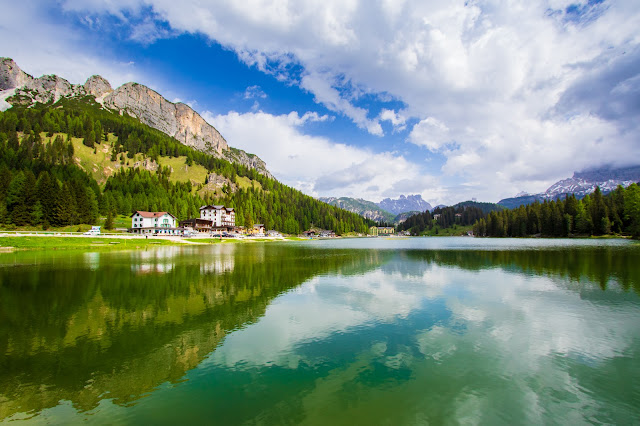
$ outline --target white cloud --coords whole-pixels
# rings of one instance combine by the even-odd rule
[[[291,2],[183,0],[91,1],[64,0],[63,10],[79,12],[91,23],[107,12],[126,22],[134,17],[133,36],[149,41],[164,35],[165,26],[173,33],[202,34],[236,52],[243,61],[313,94],[317,102],[338,114],[342,114],[372,135],[384,136],[381,122],[389,121],[397,132],[410,120],[417,120],[407,140],[443,155],[446,161],[443,171],[465,181],[465,186],[451,189],[461,195],[469,187],[471,195],[493,201],[524,189],[532,192],[544,190],[550,183],[588,165],[640,158],[639,129],[634,99],[640,84],[640,72],[635,59],[640,57],[640,4],[635,0],[595,3],[554,0],[535,2],[517,0],[506,6],[497,0],[467,1],[416,0],[369,2],[350,0]],[[16,35],[0,44],[26,67],[34,63],[32,51],[40,52],[37,66],[76,78],[90,68],[106,69],[115,75],[114,66],[95,56],[88,56],[57,48],[79,43],[70,34],[47,22],[35,26],[11,4],[4,12],[13,18],[2,24]],[[381,98],[388,96],[403,103],[401,113],[386,108],[376,115],[364,95]],[[142,16],[151,9],[153,18],[163,25],[151,26]],[[42,40],[46,40],[51,54],[43,53]]]
[[[244,99],[251,99],[260,98],[264,99],[268,97],[267,96],[260,86],[256,85],[252,85],[252,86],[247,87],[244,94]]]
[[[396,111],[383,108],[379,115],[379,121],[389,121],[393,126],[395,131],[403,131],[406,127],[406,117],[400,112],[396,112]]]
[[[444,123],[433,117],[429,117],[415,124],[409,136],[409,140],[416,145],[422,145],[435,152],[441,149],[446,143],[450,142],[449,129]]]
[[[320,196],[336,195],[345,196],[363,196],[376,201],[380,200],[385,192],[393,188],[399,181],[411,180],[425,199],[431,199],[440,192],[437,180],[430,176],[423,175],[418,167],[401,156],[390,152],[379,153],[342,143],[338,143],[326,138],[305,134],[303,127],[307,122],[330,120],[327,115],[320,116],[314,112],[308,112],[300,116],[296,111],[283,115],[273,115],[260,111],[241,114],[233,111],[227,114],[217,115],[205,111],[202,116],[213,125],[239,148],[252,153],[258,153],[272,173],[285,184],[298,188],[309,194]]]

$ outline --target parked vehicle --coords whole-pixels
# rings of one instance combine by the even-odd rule
[[[101,227],[99,226],[92,226],[92,228],[84,233],[84,235],[94,235],[92,236],[100,235],[101,231],[100,232]]]

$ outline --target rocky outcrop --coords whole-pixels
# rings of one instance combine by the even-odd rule
[[[135,117],[145,124],[175,138],[182,143],[195,149],[256,170],[267,177],[274,178],[267,169],[265,164],[258,156],[239,150],[230,148],[222,135],[189,106],[182,103],[172,103],[153,90],[137,83],[127,83],[114,90],[106,79],[97,75],[92,76],[82,85],[73,85],[66,80],[54,75],[49,75],[35,78],[23,72],[11,58],[0,58],[0,108],[5,109],[15,104],[29,105],[35,102],[46,103],[54,103],[64,97],[81,97],[89,95],[106,108]]]
[[[12,59],[8,58],[0,58],[0,90],[7,90],[17,88],[25,85],[34,78],[22,71]]]
[[[86,93],[96,98],[104,98],[104,96],[114,91],[113,90],[110,84],[107,80],[102,77],[98,75],[93,75],[88,79],[83,86]]]
[[[244,151],[233,148],[230,148],[222,153],[222,157],[228,161],[233,163],[237,163],[243,165],[248,168],[254,169],[261,174],[270,178],[274,178],[268,170],[267,171],[266,164],[257,155],[248,153]]]
[[[207,183],[204,189],[215,193],[218,190],[222,190],[226,186],[231,193],[235,193],[237,190],[237,185],[229,179],[223,176],[214,173],[210,173],[207,177]]]
[[[104,98],[104,105],[109,108],[124,112],[139,119],[143,123],[175,138],[186,145],[207,153],[220,155],[229,148],[221,134],[190,107],[181,103],[175,104],[170,102],[153,90],[145,86],[135,83],[126,83]]]
[[[46,75],[32,80],[26,84],[23,88],[16,92],[16,94],[29,94],[35,102],[44,103],[55,103],[63,97],[82,95],[85,94],[84,89],[80,86],[73,85],[63,78],[53,75]]]

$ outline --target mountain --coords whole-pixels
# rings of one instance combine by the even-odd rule
[[[115,90],[101,77],[93,76],[83,85],[73,85],[55,75],[35,79],[21,71],[13,61],[0,58],[0,226],[19,227],[65,228],[96,224],[118,215],[129,216],[132,211],[168,211],[180,220],[199,216],[199,207],[206,204],[223,205],[235,208],[237,226],[251,227],[258,222],[268,228],[295,235],[313,226],[334,230],[336,234],[355,233],[366,234],[368,226],[365,219],[356,214],[321,202],[281,183],[243,161],[230,162],[228,158],[251,159],[248,154],[230,147],[214,128],[178,104],[173,104],[141,85],[129,84]],[[182,127],[190,134],[185,139],[177,140]],[[193,129],[193,123],[199,123],[199,129]]]
[[[636,182],[640,182],[640,166],[635,166],[619,168],[613,168],[607,166],[574,173],[572,177],[558,181],[549,187],[544,193],[534,194],[526,194],[501,200],[497,203],[508,208],[512,208],[533,203],[537,201],[541,202],[548,199],[555,199],[564,197],[567,194],[575,194],[579,199],[591,193],[595,190],[596,186],[605,194],[614,190],[620,185],[626,187]]]
[[[35,78],[21,70],[11,58],[0,58],[0,111],[16,105],[29,106],[36,103],[54,104],[63,99],[76,98],[90,98],[106,109],[137,118],[141,122],[174,138],[183,144],[205,153],[251,168],[268,177],[272,177],[263,161],[255,155],[229,147],[223,136],[188,105],[181,103],[172,103],[153,90],[143,85],[131,82],[114,89],[107,80],[100,76],[95,75],[91,77],[82,85],[75,85],[56,75],[47,75]]]
[[[382,209],[396,214],[413,211],[418,211],[423,212],[432,209],[432,206],[427,202],[422,199],[421,195],[407,195],[409,196],[400,195],[398,199],[393,199],[387,198],[376,204]]]
[[[393,223],[398,224],[400,224],[404,222],[410,217],[414,215],[422,213],[421,211],[412,211],[408,212],[404,212],[399,214],[394,217]]]
[[[335,198],[337,197],[320,197],[319,200],[328,204],[356,213],[365,218],[378,222],[395,223],[395,215],[382,209],[376,204],[368,200],[345,197]]]

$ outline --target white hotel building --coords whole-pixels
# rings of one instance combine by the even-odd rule
[[[225,207],[221,205],[209,205],[200,207],[200,219],[211,220],[213,228],[219,228],[224,227],[231,228],[235,227],[235,212],[233,208]]]

